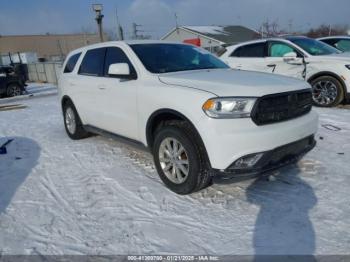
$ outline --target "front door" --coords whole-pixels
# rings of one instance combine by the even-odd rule
[[[98,108],[98,118],[99,127],[107,131],[133,139],[138,140],[137,124],[138,120],[137,107],[137,97],[138,79],[126,79],[108,75],[109,65],[117,63],[128,63],[131,75],[137,75],[134,67],[123,50],[118,47],[108,47],[106,51],[104,66],[103,76],[99,78],[96,88],[96,108]]]
[[[287,44],[283,42],[275,41],[268,41],[268,55],[265,60],[266,62],[266,68],[268,68],[268,72],[287,76],[302,79],[304,79],[305,70],[305,66],[303,62],[303,58],[299,51]],[[284,58],[285,53],[286,54],[290,53],[293,52],[297,54],[296,58],[291,60]]]

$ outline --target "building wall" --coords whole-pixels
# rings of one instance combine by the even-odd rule
[[[163,40],[169,41],[182,42],[187,39],[199,38],[201,41],[201,46],[211,51],[216,47],[222,46],[220,45],[222,44],[218,41],[213,40],[197,34],[184,30],[181,28],[177,29],[179,30],[174,30],[171,34],[167,35]]]
[[[0,54],[15,53],[32,52],[36,53],[39,58],[45,58],[48,60],[52,60],[62,56],[65,57],[70,51],[83,46],[90,44],[99,43],[99,37],[94,34],[73,34],[71,35],[34,35],[12,36],[0,36]]]

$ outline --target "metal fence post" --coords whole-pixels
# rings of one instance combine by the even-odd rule
[[[37,63],[35,63],[35,69],[37,77],[37,80],[35,81],[39,81],[39,75],[37,67]]]

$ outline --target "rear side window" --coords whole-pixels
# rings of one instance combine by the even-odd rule
[[[126,63],[128,64],[130,69],[130,73],[133,75],[136,75],[136,72],[132,64],[126,55],[120,48],[116,47],[108,47],[107,50],[106,54],[104,72],[104,76],[109,76],[108,73],[109,66],[112,64],[119,63]]]
[[[236,49],[230,56],[233,57],[241,57],[254,58],[265,57],[265,42],[261,43],[251,44],[243,46],[242,46]]]
[[[105,56],[106,48],[99,48],[95,49],[92,49],[87,51],[80,66],[79,73],[80,74],[95,76],[102,76],[103,74],[104,60]]]
[[[79,54],[72,55],[68,60],[64,69],[64,73],[71,73],[73,71],[76,64],[81,54],[82,53],[77,53]]]

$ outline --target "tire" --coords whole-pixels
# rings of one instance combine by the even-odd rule
[[[198,140],[198,136],[187,122],[181,121],[169,121],[156,130],[155,134],[155,138],[153,146],[153,155],[156,168],[161,179],[168,188],[175,193],[183,195],[192,193],[200,190],[210,185],[212,180],[212,178],[209,171],[208,162],[203,151],[204,149],[200,142]],[[180,143],[177,147],[179,155],[170,157],[166,152],[170,145],[174,149],[176,143]],[[183,147],[183,151],[180,150],[181,146]],[[182,164],[182,169],[178,166]],[[187,160],[188,164],[184,164]],[[187,170],[187,176],[186,174],[185,170]]]
[[[9,84],[7,88],[6,93],[7,97],[11,97],[18,96],[22,94],[22,89],[20,85],[15,83],[11,83],[13,84]]]
[[[344,90],[341,83],[336,78],[329,76],[321,76],[311,81],[313,100],[313,101],[316,106],[323,107],[331,107],[336,106],[341,103],[344,99]]]
[[[71,101],[68,101],[64,103],[63,108],[63,113],[64,123],[65,129],[68,135],[71,139],[76,140],[82,139],[90,136],[90,134],[86,131],[84,129],[80,118],[75,107]]]

